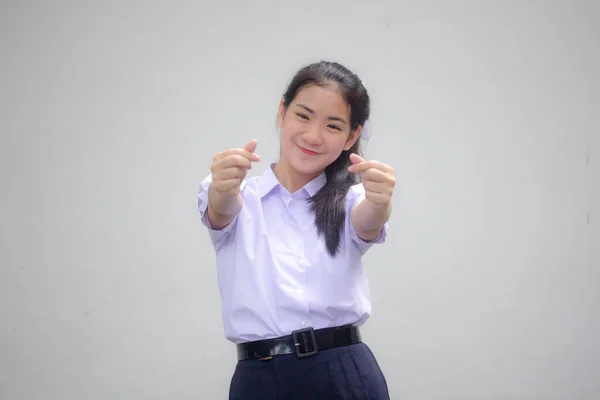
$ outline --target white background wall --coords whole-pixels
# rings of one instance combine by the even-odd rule
[[[301,65],[322,59],[337,60],[357,71],[371,92],[373,135],[366,155],[394,165],[399,181],[388,244],[373,248],[366,258],[375,312],[363,332],[387,376],[393,399],[599,399],[600,390],[600,126],[594,114],[600,110],[600,7],[597,1],[503,1],[289,2],[107,1],[99,2],[2,0],[0,4],[0,399],[225,399],[235,363],[235,348],[223,338],[213,250],[196,211],[196,191],[216,151],[258,138],[263,163],[252,171],[259,174],[278,153],[275,111],[286,82]]]

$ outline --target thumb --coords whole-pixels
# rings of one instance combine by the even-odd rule
[[[243,148],[245,150],[251,153],[253,153],[255,150],[257,146],[257,140],[255,139],[253,139],[247,143]]]
[[[259,158],[258,154],[254,154],[255,149],[256,151],[257,143],[258,141],[255,139],[253,139],[247,143],[243,148],[244,150],[249,152],[252,153],[251,156],[251,160],[254,161],[260,161],[260,156]]]
[[[359,163],[366,161],[356,153],[351,153],[349,157],[352,164],[355,165]]]

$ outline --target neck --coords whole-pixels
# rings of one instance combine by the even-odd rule
[[[281,185],[292,194],[304,187],[309,182],[321,174],[320,173],[310,174],[303,174],[293,169],[285,159],[281,158],[279,162],[275,166],[273,170],[274,173]]]

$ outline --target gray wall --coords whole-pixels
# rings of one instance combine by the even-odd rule
[[[340,60],[359,73],[373,95],[372,137],[366,155],[394,165],[399,181],[388,244],[372,249],[365,259],[373,294],[374,314],[363,332],[388,378],[393,399],[598,399],[600,395],[600,137],[598,120],[592,115],[600,110],[599,2],[587,1],[389,2],[321,2],[237,1],[212,3],[152,1],[54,2],[4,0],[0,4],[0,399],[225,399],[235,362],[235,349],[223,337],[213,250],[195,209],[197,184],[206,176],[213,153],[258,138],[262,162],[252,173],[260,173],[277,156],[276,107],[289,76],[304,63],[321,59]]]

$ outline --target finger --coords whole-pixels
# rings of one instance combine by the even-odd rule
[[[255,149],[256,151],[257,143],[258,141],[255,139],[253,139],[245,145],[243,149],[249,152],[250,153],[254,153]]]
[[[370,160],[372,161],[364,161],[353,165],[349,167],[349,172],[363,172],[370,168],[376,169],[384,172],[393,173],[393,169],[389,166],[385,164],[378,161]]]
[[[369,169],[374,169],[379,170],[385,172],[393,172],[393,169],[385,164],[378,161],[370,160],[372,161],[364,161],[360,163],[350,166],[351,172],[363,172]]]
[[[249,152],[244,149],[240,148],[232,148],[234,149],[229,149],[224,151],[217,154],[216,159],[220,160],[233,155],[239,155],[249,160],[254,161],[260,161],[260,157],[257,154]]]
[[[260,161],[260,156],[254,153],[256,149],[258,140],[254,139],[253,139],[245,145],[243,149],[251,154],[251,161]]]
[[[238,155],[242,156],[247,159],[255,162],[260,161],[260,157],[258,154],[252,153],[244,149],[240,148],[236,148],[232,149],[229,149],[219,153],[214,157],[218,160],[219,160],[223,159],[232,155]]]
[[[250,160],[241,155],[237,154],[234,154],[224,158],[218,162],[219,169],[224,169],[233,167],[240,168],[251,169],[252,165]]]
[[[387,194],[370,192],[366,192],[365,195],[367,199],[373,203],[380,205],[384,205],[389,203],[391,199],[391,195]]]
[[[213,176],[213,180],[222,181],[236,178],[240,179],[244,179],[247,174],[247,169],[241,168],[233,167],[217,171]]]
[[[391,174],[374,168],[370,168],[363,172],[362,171],[362,176],[363,180],[368,181],[382,182],[390,184],[393,186],[395,183],[395,177]]]
[[[357,154],[355,153],[351,153],[349,157],[350,160],[353,165],[366,161],[364,159]]]
[[[212,182],[215,184],[215,188],[217,191],[222,193],[231,191],[232,190],[240,187],[242,179],[238,178],[231,178],[233,179],[221,180]]]
[[[369,192],[383,194],[389,194],[393,192],[393,189],[389,184],[380,182],[370,181],[369,181],[362,182],[366,192]]]

